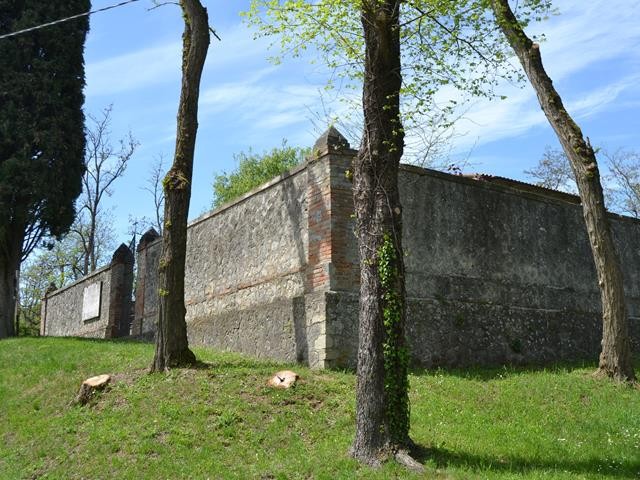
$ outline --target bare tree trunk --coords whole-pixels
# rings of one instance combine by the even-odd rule
[[[409,416],[407,368],[408,356],[405,344],[405,295],[401,211],[398,187],[399,163],[403,152],[404,136],[400,119],[399,96],[401,81],[399,26],[399,1],[389,0],[381,1],[363,1],[361,16],[366,48],[363,96],[364,128],[361,146],[354,166],[354,194],[361,275],[356,403],[356,436],[351,450],[352,456],[365,463],[377,465],[380,458],[397,452],[409,443]]]
[[[598,373],[622,381],[635,381],[631,353],[628,320],[624,297],[623,278],[619,259],[616,251],[606,210],[597,162],[593,148],[563,106],[561,98],[555,89],[543,66],[539,46],[528,38],[513,13],[507,0],[492,0],[492,7],[498,23],[516,54],[537,94],[539,102],[548,120],[555,131],[569,160],[576,179],[599,283],[603,310],[603,337]]]
[[[87,241],[83,259],[83,277],[96,270],[96,263],[95,252],[96,248],[95,243],[95,234],[97,226],[97,212],[90,211],[89,228]]]
[[[15,333],[16,337],[20,337],[20,286],[19,288],[20,280],[20,268],[18,267],[15,271],[13,282],[14,288],[14,309],[15,329]]]
[[[89,243],[89,271],[91,272],[95,271],[97,267],[96,262],[96,240],[97,218],[97,211],[96,214],[92,214],[90,226]]]
[[[15,288],[17,280],[17,273],[19,269],[22,253],[22,234],[24,231],[24,226],[20,227],[14,223],[9,225],[6,233],[4,242],[6,249],[0,249],[0,339],[15,336],[17,332],[15,326],[16,303],[17,301]]]
[[[10,337],[15,335],[14,322],[15,302],[13,289],[15,270],[9,263],[7,259],[2,259],[0,262],[0,339]]]
[[[182,86],[179,106],[175,158],[171,168],[163,181],[165,198],[163,242],[159,268],[159,312],[155,355],[151,371],[163,371],[172,367],[195,363],[195,355],[189,350],[186,329],[184,295],[184,285],[187,227],[187,222],[190,198],[193,161],[197,128],[197,116],[200,80],[209,44],[209,29],[207,11],[198,0],[181,0],[185,24],[183,40]]]

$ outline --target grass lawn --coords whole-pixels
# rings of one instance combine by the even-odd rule
[[[640,390],[591,378],[595,366],[461,371],[418,371],[411,374],[412,438],[421,446],[420,459],[426,466],[425,475],[412,474],[392,462],[376,470],[358,465],[346,455],[354,434],[354,377],[353,373],[312,371],[301,367],[261,361],[202,348],[194,349],[199,359],[207,364],[198,369],[176,369],[167,374],[146,374],[153,355],[153,345],[127,342],[50,338],[26,338],[0,341],[0,478],[119,479],[237,478],[242,479],[347,479],[435,478],[472,479],[640,479]],[[84,378],[103,373],[114,374],[114,384],[87,407],[69,405]],[[267,377],[280,368],[294,368],[302,377],[302,382],[289,391],[266,388]]]

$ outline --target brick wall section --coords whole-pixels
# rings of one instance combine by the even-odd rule
[[[308,215],[307,219],[308,237],[308,255],[306,271],[306,292],[312,292],[327,289],[330,283],[330,274],[329,269],[331,262],[331,205],[330,170],[326,155],[310,161],[307,166],[307,189]]]
[[[329,320],[327,297],[332,290],[349,288],[359,277],[357,257],[354,264],[353,248],[346,248],[353,243],[353,224],[351,216],[353,212],[352,187],[346,175],[346,170],[350,168],[351,161],[356,152],[350,148],[345,138],[335,128],[330,128],[314,145],[312,158],[307,165],[308,238],[309,242],[305,291],[305,320],[307,336],[309,365],[315,368],[331,367],[337,360],[335,345],[339,343],[337,337],[338,333]]]
[[[346,171],[353,172],[352,162],[357,152],[353,150],[346,150],[338,154],[334,154],[330,160],[331,196],[331,278],[330,288],[333,291],[358,290],[360,281],[359,268],[359,259],[354,230],[355,225],[352,181],[347,177]]]
[[[399,183],[403,212],[403,241],[405,257],[408,314],[407,337],[414,363],[426,367],[465,367],[475,365],[530,364],[542,365],[560,361],[597,360],[602,330],[600,298],[595,270],[578,197],[492,177],[467,178],[411,166],[401,166]],[[640,351],[640,252],[636,246],[640,234],[640,221],[611,214],[614,237],[622,263],[633,347],[636,353]],[[334,366],[355,366],[357,343],[358,289],[354,282],[353,288],[329,292],[327,302],[327,330],[333,332]]]
[[[44,336],[72,336],[96,338],[106,338],[106,334],[109,330],[108,317],[110,302],[111,268],[106,266],[70,285],[49,293],[43,300],[43,309],[47,315],[41,319],[44,324]],[[82,321],[83,298],[84,288],[97,283],[101,283],[100,313],[99,317],[86,321]]]

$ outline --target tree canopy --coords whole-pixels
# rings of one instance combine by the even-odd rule
[[[281,146],[260,154],[256,154],[250,150],[246,153],[241,152],[233,157],[238,163],[237,169],[229,173],[225,172],[216,176],[213,185],[214,194],[213,207],[216,208],[244,194],[301,163],[310,152],[310,149],[288,146],[284,139]]]
[[[59,236],[67,231],[75,216],[74,201],[81,191],[81,180],[84,169],[83,155],[85,146],[83,105],[84,69],[83,55],[85,38],[89,27],[88,17],[82,18],[0,40],[0,184],[0,337],[12,335],[17,271],[22,257],[26,257],[45,235]],[[73,0],[58,2],[0,0],[0,35],[89,10],[89,0]]]
[[[405,129],[445,127],[456,119],[462,102],[475,96],[492,97],[501,96],[493,89],[502,79],[511,82],[524,80],[521,70],[511,62],[512,55],[508,45],[494,24],[487,0],[413,0],[401,2],[399,21],[402,64],[401,108]],[[334,73],[333,78],[340,78],[356,89],[360,88],[364,69],[364,38],[360,21],[361,0],[252,0],[251,9],[245,13],[248,23],[257,28],[257,36],[268,36],[274,39],[272,46],[281,48],[275,57],[276,62],[286,55],[298,56],[313,48],[323,61]],[[541,20],[551,11],[551,0],[526,0],[518,4],[517,12],[524,25]]]
[[[26,254],[44,234],[59,235],[68,229],[74,218],[74,201],[81,191],[81,177],[84,170],[83,156],[85,147],[83,106],[84,68],[83,54],[85,37],[88,30],[88,18],[82,18],[0,41],[0,103],[3,107],[0,113],[0,220],[2,234],[11,222],[25,223],[29,241],[25,246]],[[0,2],[0,33],[6,33],[88,10],[91,3],[87,0],[72,0],[65,2],[46,2],[36,1],[18,2],[5,0]]]
[[[210,41],[208,17],[208,13],[199,0],[180,0],[184,24],[182,59],[182,81],[177,120],[176,148],[173,162],[162,183],[165,201],[164,206],[164,224],[161,253],[158,265],[158,317],[156,333],[156,349],[151,368],[151,372],[162,372],[174,367],[194,364],[197,359],[188,346],[184,288],[187,239],[187,220],[190,200],[195,146],[198,124],[198,102],[200,90],[200,83]]]

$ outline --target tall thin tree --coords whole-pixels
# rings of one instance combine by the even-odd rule
[[[129,131],[127,136],[119,140],[119,147],[114,147],[111,138],[111,115],[113,107],[111,105],[103,109],[100,116],[88,115],[92,125],[86,128],[87,144],[85,154],[86,171],[82,178],[83,192],[78,205],[78,216],[72,232],[79,237],[84,250],[83,261],[83,276],[95,271],[98,266],[99,252],[99,232],[105,196],[111,196],[113,183],[124,174],[130,160],[139,144]]]
[[[351,452],[353,456],[364,463],[377,464],[382,457],[394,455],[401,459],[410,460],[405,450],[409,444],[408,352],[405,343],[405,276],[402,243],[402,213],[398,185],[399,165],[404,145],[404,134],[400,117],[400,90],[402,85],[399,24],[400,0],[371,0],[361,2],[361,21],[365,44],[365,59],[362,97],[364,118],[364,126],[361,144],[354,166],[354,200],[361,275],[356,400],[356,433]],[[411,466],[418,467],[412,460]]]
[[[148,184],[142,188],[152,196],[154,209],[153,211],[154,217],[150,222],[150,227],[154,228],[161,235],[163,231],[163,222],[164,196],[162,180],[165,175],[164,155],[160,154],[156,158],[149,171],[149,177],[146,183]]]
[[[565,109],[561,99],[543,65],[539,47],[525,33],[521,24],[515,16],[507,0],[492,0],[491,5],[498,24],[517,56],[531,84],[536,92],[541,107],[554,130],[571,165],[582,203],[583,213],[600,286],[603,314],[603,328],[602,347],[597,374],[623,381],[635,381],[635,376],[632,361],[628,321],[620,262],[613,240],[610,224],[605,207],[604,198],[597,161],[594,150],[576,123]]]
[[[180,5],[182,9],[185,26],[183,37],[182,72],[182,84],[179,104],[175,155],[173,163],[163,181],[165,199],[163,240],[159,268],[159,312],[155,354],[151,371],[164,371],[170,368],[194,363],[196,359],[188,344],[185,315],[184,286],[188,209],[190,201],[193,164],[196,136],[198,123],[197,118],[200,81],[210,41],[207,11],[198,0],[181,0]]]

